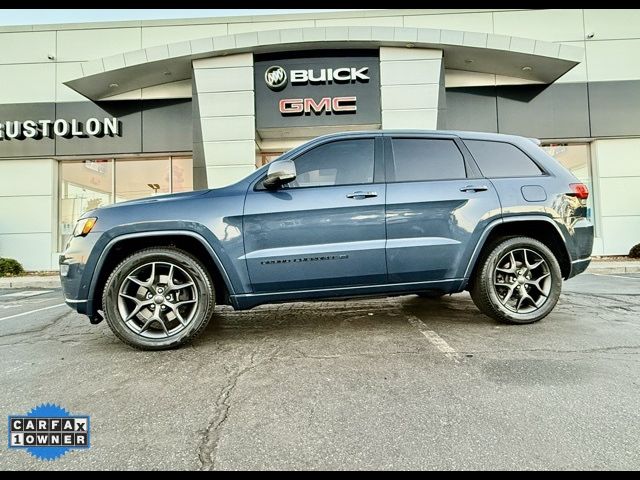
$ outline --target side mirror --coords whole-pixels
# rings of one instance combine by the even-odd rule
[[[277,161],[269,166],[267,176],[263,182],[263,185],[268,189],[276,189],[296,179],[297,174],[294,162],[290,160],[284,160],[280,161]]]

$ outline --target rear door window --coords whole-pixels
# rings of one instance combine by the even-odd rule
[[[463,155],[453,140],[447,139],[407,138],[392,138],[393,158],[393,168],[387,181],[396,182],[424,181],[466,178],[466,173]]]

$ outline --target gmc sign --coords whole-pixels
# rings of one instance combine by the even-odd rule
[[[347,51],[347,56],[340,56],[345,52],[324,52],[325,57],[296,58],[301,55],[296,52],[278,55],[255,55],[255,71],[256,124],[259,131],[272,128],[347,125],[374,125],[380,123],[379,57],[377,51]]]
[[[357,108],[356,104],[357,98],[354,96],[346,97],[323,97],[320,101],[316,102],[313,98],[283,99],[279,101],[279,111],[284,115],[295,115],[313,113],[324,113],[329,114],[333,112],[338,113],[356,112]]]

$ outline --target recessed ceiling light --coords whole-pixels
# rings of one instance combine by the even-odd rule
[[[413,48],[415,45],[412,43],[407,43],[406,46],[408,48]]]
[[[119,87],[119,84],[117,83],[111,83],[110,85],[109,83],[109,88],[115,88]]]
[[[527,72],[532,71],[532,67],[530,66],[524,66],[523,68],[522,66],[522,71]]]

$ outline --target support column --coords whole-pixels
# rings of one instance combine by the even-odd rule
[[[12,258],[20,261],[26,270],[56,270],[58,266],[56,233],[60,227],[55,228],[58,221],[58,205],[57,182],[58,161],[50,159],[22,158],[14,159],[0,160],[0,233],[0,257]]]
[[[194,188],[219,187],[233,183],[242,178],[255,169],[255,155],[256,143],[253,58],[251,53],[215,57],[193,61],[194,161]]]
[[[443,54],[441,50],[414,48],[380,47],[380,54],[381,96],[382,110],[382,129],[431,129],[446,128],[446,109],[444,83],[444,73]]]

